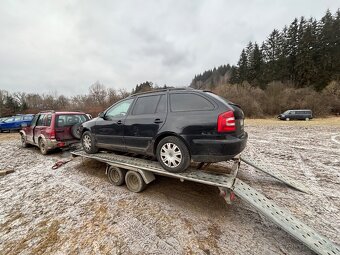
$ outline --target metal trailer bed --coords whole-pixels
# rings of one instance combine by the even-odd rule
[[[129,190],[136,192],[142,191],[146,185],[154,180],[156,175],[160,175],[179,179],[182,181],[191,181],[218,187],[227,204],[231,204],[235,195],[255,208],[260,213],[296,239],[318,254],[327,255],[340,255],[340,247],[333,243],[327,238],[321,235],[289,213],[286,209],[281,208],[272,201],[256,190],[237,178],[237,174],[241,163],[242,162],[268,174],[291,187],[303,192],[309,193],[309,190],[301,184],[289,179],[273,169],[265,168],[260,161],[254,162],[249,159],[240,156],[233,159],[233,163],[229,174],[210,172],[202,170],[210,164],[199,164],[198,167],[191,167],[182,173],[170,173],[163,169],[158,162],[134,157],[115,154],[116,153],[101,152],[94,154],[88,154],[82,150],[78,150],[71,152],[73,156],[79,156],[85,158],[97,160],[107,164],[106,173],[111,183],[122,186],[125,182]]]

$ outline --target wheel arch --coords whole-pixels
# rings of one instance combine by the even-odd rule
[[[156,155],[156,150],[159,143],[162,139],[169,136],[173,136],[179,138],[186,146],[189,152],[190,158],[191,156],[191,152],[190,147],[185,139],[181,136],[173,132],[164,132],[160,134],[156,137],[153,148],[153,150],[154,155]]]

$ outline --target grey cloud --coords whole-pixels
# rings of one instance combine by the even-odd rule
[[[329,0],[312,2],[307,0],[267,1],[262,0],[248,1],[201,0],[195,1],[166,0],[134,1],[85,1],[3,0],[0,6],[0,88],[12,91],[38,92],[47,93],[56,91],[60,94],[72,95],[86,92],[90,85],[98,80],[108,86],[119,88],[125,88],[129,90],[137,84],[146,80],[150,80],[158,84],[168,84],[181,86],[189,84],[194,75],[214,66],[228,63],[236,64],[241,50],[250,40],[263,41],[274,28],[281,28],[292,21],[293,17],[306,16],[322,17],[328,7],[334,12],[338,7],[336,1]]]

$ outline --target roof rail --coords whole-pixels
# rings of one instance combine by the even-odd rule
[[[39,112],[40,113],[49,113],[47,112],[55,113],[55,110],[44,110]]]
[[[135,93],[130,95],[131,96],[133,96],[145,94],[161,92],[176,90],[194,90],[193,88],[189,87],[178,88],[174,87],[167,87],[169,88],[164,88],[158,89],[142,92]]]

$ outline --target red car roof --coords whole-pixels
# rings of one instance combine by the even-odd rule
[[[55,112],[55,114],[61,114],[65,115],[70,114],[86,114],[83,112],[68,112],[64,111],[66,112]]]

